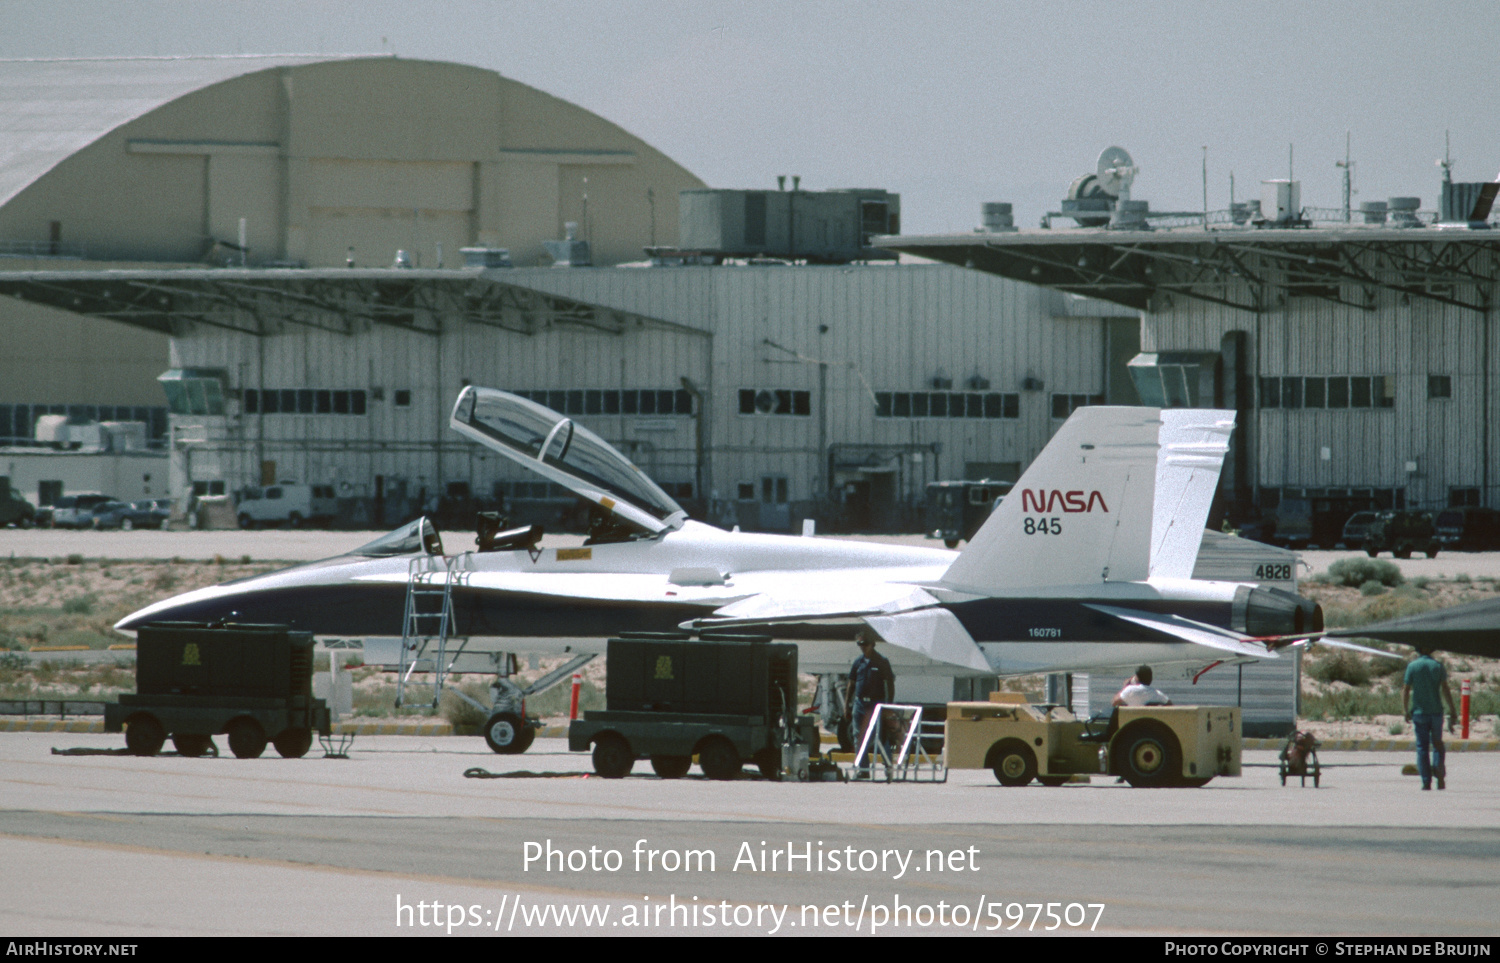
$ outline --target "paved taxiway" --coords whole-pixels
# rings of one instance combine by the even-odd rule
[[[245,934],[432,935],[447,928],[449,906],[462,907],[453,935],[516,932],[633,933],[625,913],[680,905],[675,928],[666,915],[656,933],[771,933],[775,916],[715,922],[738,907],[787,907],[779,933],[863,934],[894,906],[963,909],[964,927],[949,915],[889,929],[964,932],[1032,923],[1026,904],[1054,904],[1077,920],[1087,904],[1103,904],[1098,933],[1390,934],[1489,935],[1497,933],[1495,868],[1500,855],[1500,757],[1488,753],[1451,756],[1451,789],[1424,793],[1400,769],[1405,753],[1325,753],[1323,788],[1280,787],[1273,752],[1248,752],[1246,775],[1193,790],[1135,790],[1098,778],[1085,787],[1002,789],[988,772],[954,772],[944,785],[661,781],[643,764],[625,781],[590,778],[588,756],[568,753],[562,740],[542,739],[523,757],[495,757],[475,738],[363,737],[347,760],[215,759],[52,754],[53,747],[117,748],[119,736],[16,733],[0,736],[0,855],[14,884],[0,892],[0,931],[58,935]],[[603,925],[524,923],[527,915],[570,906],[614,913]],[[545,846],[576,852],[573,870],[526,864],[527,843]],[[689,850],[714,854],[713,868],[665,868]],[[883,867],[848,871],[841,864],[866,852],[885,854]],[[814,855],[811,869],[785,862],[787,846]],[[533,777],[466,779],[470,767]],[[764,871],[744,861],[774,852],[784,854]],[[636,849],[659,852],[652,867],[637,869]]]

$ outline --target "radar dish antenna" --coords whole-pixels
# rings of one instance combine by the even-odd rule
[[[1128,200],[1130,186],[1138,170],[1128,152],[1121,147],[1111,146],[1102,151],[1097,162],[1098,185],[1106,192],[1122,200]]]

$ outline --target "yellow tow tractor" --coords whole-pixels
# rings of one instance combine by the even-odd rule
[[[1120,707],[1107,718],[1083,720],[1059,705],[1029,704],[1017,693],[993,693],[989,702],[956,702],[948,703],[944,754],[948,769],[991,769],[1002,786],[1024,786],[1036,779],[1046,786],[1061,786],[1076,774],[1114,774],[1136,787],[1202,786],[1215,776],[1240,776],[1242,744],[1239,707],[1180,706]]]

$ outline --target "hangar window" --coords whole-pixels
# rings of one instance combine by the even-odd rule
[[[609,390],[567,389],[563,390],[516,390],[512,393],[565,415],[693,415],[692,395],[684,389],[643,389]]]
[[[1449,501],[1449,507],[1467,507],[1480,505],[1480,489],[1476,487],[1465,488],[1461,487],[1450,488]]]
[[[1068,417],[1079,408],[1092,405],[1104,405],[1104,395],[1053,393],[1052,398],[1052,417],[1056,419],[1063,419]]]
[[[1452,391],[1451,376],[1443,375],[1428,375],[1428,399],[1451,399]]]
[[[745,415],[774,415],[807,416],[811,415],[810,392],[790,389],[752,389],[739,390],[739,413]]]
[[[876,392],[876,416],[880,418],[920,418],[1019,419],[1019,394],[996,392]]]
[[[1395,403],[1395,380],[1393,376],[1313,376],[1309,377],[1264,377],[1260,379],[1260,408],[1265,409],[1350,409],[1393,408]]]
[[[244,413],[264,415],[285,414],[310,414],[365,415],[367,406],[367,393],[362,390],[306,389],[245,389],[242,396]]]
[[[393,402],[395,407],[402,408],[410,408],[413,395],[409,389],[396,389],[393,394]]]

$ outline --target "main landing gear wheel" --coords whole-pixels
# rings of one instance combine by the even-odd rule
[[[742,768],[742,761],[736,749],[727,739],[716,737],[703,745],[699,752],[699,766],[708,778],[721,781],[733,780],[739,776]]]
[[[212,745],[211,736],[206,734],[180,733],[173,733],[172,742],[178,754],[184,757],[195,758],[205,755]]]
[[[263,754],[268,742],[265,732],[258,722],[250,718],[241,718],[230,723],[227,732],[229,746],[235,757],[242,759],[258,758]]]
[[[606,779],[619,779],[629,774],[634,764],[634,754],[624,738],[614,733],[607,733],[597,738],[592,754],[592,763],[597,774]]]
[[[1030,747],[1016,739],[1008,739],[998,743],[990,753],[989,763],[997,779],[1003,786],[1016,787],[1028,785],[1036,776],[1037,766],[1035,756]]]
[[[653,755],[650,760],[654,771],[661,779],[678,779],[686,775],[690,769],[692,762],[691,756],[666,755]]]
[[[312,743],[312,734],[310,729],[304,728],[291,728],[278,733],[273,740],[273,744],[281,757],[291,759],[302,758],[309,750]]]
[[[144,715],[127,720],[125,736],[127,748],[134,756],[154,756],[161,750],[166,738],[166,733],[160,722],[154,716]]]
[[[1148,720],[1131,725],[1115,739],[1114,770],[1133,787],[1156,788],[1173,785],[1181,780],[1181,755],[1176,737],[1163,725]]]
[[[485,739],[490,749],[497,754],[518,754],[524,752],[531,744],[535,737],[535,732],[518,714],[502,711],[491,716],[485,725],[484,732]]]

